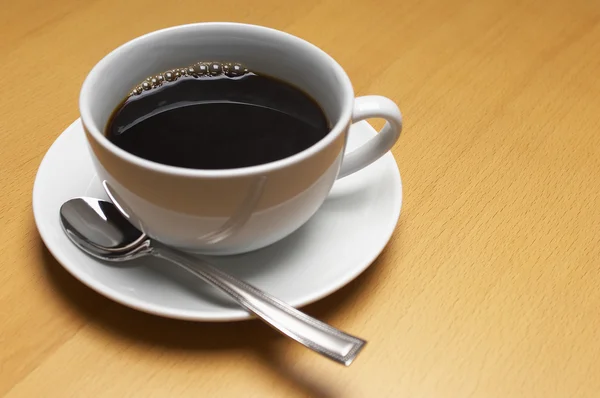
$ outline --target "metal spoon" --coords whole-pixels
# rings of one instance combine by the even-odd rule
[[[69,200],[62,205],[60,211],[60,220],[65,233],[74,244],[89,255],[105,261],[122,262],[149,255],[168,260],[226,293],[243,307],[256,315],[271,326],[314,351],[347,366],[353,361],[366,342],[311,317],[270,295],[218,269],[202,260],[171,248],[152,240],[129,223],[112,203],[94,198],[82,197]]]

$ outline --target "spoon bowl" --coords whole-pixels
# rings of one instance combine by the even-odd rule
[[[99,199],[87,197],[82,197],[68,200],[61,206],[60,213],[61,226],[69,238],[79,246],[83,245],[93,252],[98,252],[100,256],[106,253],[121,253],[131,251],[148,239],[146,235],[133,226],[128,220],[123,217],[117,208],[112,203]]]

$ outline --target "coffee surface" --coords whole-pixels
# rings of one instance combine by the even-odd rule
[[[115,109],[107,125],[106,137],[119,147],[139,157],[163,164],[194,169],[226,169],[246,167],[268,163],[288,157],[307,149],[323,138],[329,131],[329,124],[319,105],[306,93],[286,82],[267,76],[252,73],[239,64],[199,63],[190,67],[171,70],[149,78],[134,88],[130,95]]]

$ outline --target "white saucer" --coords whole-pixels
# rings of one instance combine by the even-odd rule
[[[289,237],[271,246],[252,253],[226,257],[211,257],[210,261],[232,274],[297,307],[311,303],[337,290],[355,278],[371,264],[384,248],[394,231],[400,212],[402,200],[402,185],[397,165],[391,153],[387,154],[365,169],[336,182],[326,202],[310,221]],[[107,199],[93,168],[80,121],[77,120],[61,134],[46,154],[38,170],[33,191],[33,208],[37,227],[44,242],[54,256],[72,275],[91,288],[110,299],[138,310],[166,317],[199,321],[228,321],[246,319],[251,316],[213,288],[180,272],[177,267],[153,258],[139,259],[124,267],[107,264],[91,258],[75,247],[64,234],[59,223],[59,209],[62,203],[73,197],[85,195]],[[350,150],[377,133],[367,122],[359,122],[352,127],[348,146]]]

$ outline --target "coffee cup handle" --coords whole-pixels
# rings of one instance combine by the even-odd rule
[[[400,135],[402,128],[402,116],[398,107],[393,101],[383,96],[369,95],[369,96],[356,97],[354,105],[351,119],[353,123],[370,118],[383,118],[387,122],[377,135],[358,148],[345,155],[337,179],[342,178],[351,174],[367,166],[382,156],[393,147]]]

